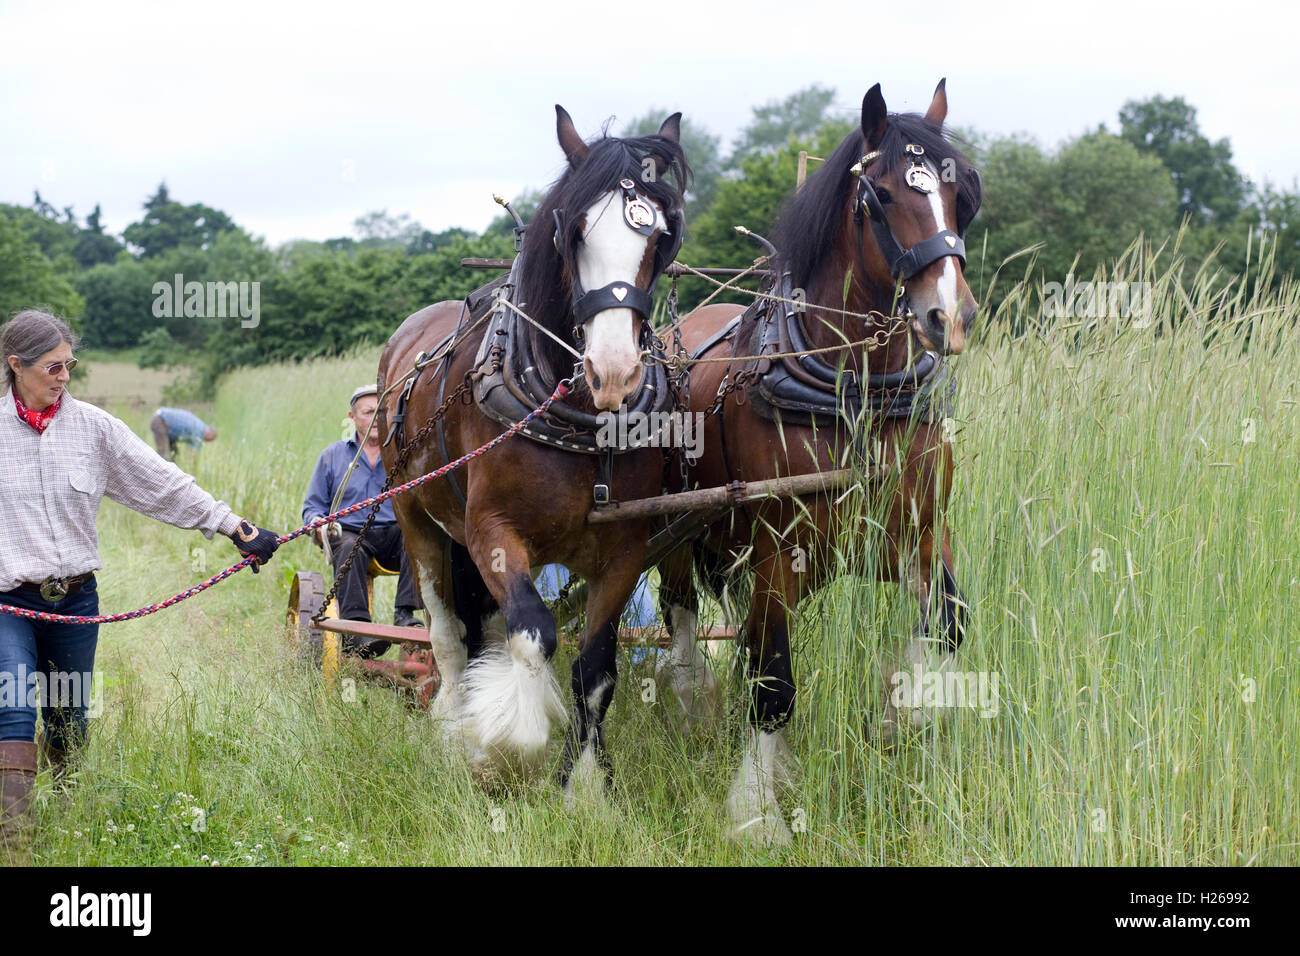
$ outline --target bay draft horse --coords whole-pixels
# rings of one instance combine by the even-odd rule
[[[869,376],[904,370],[928,349],[941,355],[961,352],[977,306],[963,277],[965,228],[979,207],[979,175],[942,133],[948,100],[941,80],[926,114],[888,114],[878,83],[864,97],[860,125],[786,204],[775,227],[776,269],[789,297],[802,290],[808,306],[802,320],[807,347],[814,349],[856,342],[878,332],[885,347],[824,353],[841,388],[849,371],[860,381],[867,400]],[[905,582],[922,607],[922,623],[908,650],[909,664],[928,669],[946,666],[963,637],[965,605],[956,584],[949,535],[942,517],[951,486],[952,458],[939,422],[873,414],[871,400],[853,427],[813,427],[813,421],[784,411],[778,423],[758,413],[752,381],[707,422],[701,457],[690,475],[701,488],[842,468],[846,443],[871,446],[877,464],[899,465],[896,485],[868,487],[869,500],[884,507],[880,577]],[[711,526],[693,550],[700,580],[715,588],[728,557],[752,543],[753,596],[741,637],[750,673],[750,741],[727,802],[736,832],[768,842],[786,842],[790,834],[778,807],[775,786],[789,783],[789,752],[782,732],[794,709],[795,688],[790,649],[791,616],[801,599],[831,579],[837,568],[831,549],[848,515],[827,496],[759,499]],[[673,634],[675,660],[688,661],[693,653],[698,602],[690,548],[680,548],[661,563],[661,604]],[[709,348],[710,356],[737,355],[736,362],[694,364],[688,390],[693,411],[704,412],[755,351],[754,334],[762,313],[751,307],[735,334]],[[694,352],[734,319],[742,306],[718,305],[702,307],[684,320],[683,343]],[[938,636],[931,638],[932,604],[938,604]],[[919,719],[922,713],[903,701],[904,718]],[[842,312],[877,313],[877,318],[847,317]],[[941,368],[936,355],[928,356],[929,368]],[[900,716],[888,708],[886,726]]]
[[[643,569],[649,525],[636,521],[594,531],[585,520],[592,505],[598,458],[531,441],[521,433],[450,475],[392,499],[430,621],[430,636],[442,682],[431,712],[449,738],[463,743],[478,780],[496,785],[535,775],[545,757],[551,725],[566,716],[550,663],[557,646],[556,623],[533,583],[535,571],[552,562],[565,565],[588,581],[585,624],[572,676],[574,712],[561,780],[565,784],[578,761],[594,775],[609,767],[599,726],[615,688],[617,623]],[[579,373],[571,353],[531,325],[518,325],[516,334],[529,336],[540,367],[528,370],[551,388],[572,374],[576,384],[566,403],[589,413],[620,408],[640,388],[653,285],[681,242],[683,195],[690,173],[679,139],[680,113],[667,118],[656,135],[583,141],[567,112],[557,105],[557,133],[568,167],[549,191],[524,235],[514,302],[582,358]],[[443,301],[410,315],[391,337],[379,361],[380,392],[411,370],[422,350],[428,356],[450,335],[475,329],[463,302]],[[442,437],[421,442],[395,482],[426,473],[475,449],[504,430],[475,404],[456,402],[446,412]],[[412,389],[405,415],[414,431],[472,371],[483,334],[481,327],[459,341],[446,359]],[[622,453],[614,470],[615,492],[625,499],[659,494],[664,470],[663,451],[648,447]],[[398,407],[396,391],[380,407],[380,435],[387,435]],[[390,475],[398,455],[397,441],[382,449]]]

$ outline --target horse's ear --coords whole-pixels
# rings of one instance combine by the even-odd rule
[[[676,143],[680,143],[680,127],[682,116],[682,112],[676,112],[664,120],[658,131],[658,135],[662,136]]]
[[[585,160],[589,152],[589,148],[578,133],[568,112],[560,105],[556,103],[557,125],[557,138],[572,168],[576,168]]]
[[[676,112],[664,120],[658,131],[659,135],[675,143],[680,143],[680,124],[682,116],[681,112]],[[651,156],[655,165],[657,175],[661,177],[668,171],[670,164],[668,159],[652,152]]]
[[[883,139],[888,125],[888,111],[878,82],[867,93],[864,97],[862,108],[862,131],[868,151],[875,150]]]
[[[948,107],[946,96],[946,78],[942,78],[939,82],[935,90],[932,101],[925,115],[926,119],[938,126],[942,126],[946,118]]]

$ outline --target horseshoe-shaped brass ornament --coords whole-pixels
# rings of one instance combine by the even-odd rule
[[[909,167],[906,173],[906,181],[908,186],[915,190],[924,194],[928,194],[936,192],[938,188],[937,178],[928,166],[917,164]]]
[[[655,213],[648,203],[638,197],[626,202],[624,212],[627,223],[635,229],[653,225],[655,221]]]

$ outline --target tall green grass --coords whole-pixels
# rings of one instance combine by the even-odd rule
[[[499,795],[477,789],[461,759],[444,752],[427,718],[386,688],[359,680],[344,696],[290,665],[282,625],[290,571],[323,566],[319,552],[301,540],[283,548],[271,565],[152,618],[102,628],[98,666],[106,675],[107,704],[71,790],[42,789],[36,862],[51,864],[519,863],[1046,864],[1293,864],[1300,860],[1295,740],[1300,739],[1295,658],[1300,630],[1300,410],[1300,294],[1291,284],[1269,294],[1257,275],[1237,282],[1137,246],[1106,278],[1152,282],[1156,310],[1150,322],[1043,317],[1036,288],[1019,284],[958,360],[961,384],[953,440],[958,472],[950,513],[960,581],[971,604],[968,640],[958,655],[959,669],[999,675],[996,717],[956,708],[942,722],[887,749],[863,724],[878,715],[886,688],[876,661],[912,631],[916,605],[897,588],[845,577],[804,604],[793,640],[799,697],[789,736],[802,772],[782,808],[797,827],[792,847],[769,851],[730,842],[721,806],[740,755],[742,678],[725,670],[733,707],[718,732],[681,737],[662,718],[651,662],[620,657],[621,684],[607,724],[619,781],[609,803],[567,812],[552,784]],[[236,372],[223,382],[212,415],[223,437],[181,463],[238,511],[274,529],[294,528],[316,453],[339,435],[351,388],[374,379],[377,351],[348,358]],[[102,607],[117,611],[156,600],[212,573],[236,556],[230,543],[174,530],[107,503],[100,517]],[[555,665],[565,686],[573,649],[563,647]]]

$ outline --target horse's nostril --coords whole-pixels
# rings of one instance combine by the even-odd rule
[[[584,358],[583,363],[583,367],[592,391],[598,391],[601,387],[601,381],[600,377],[595,371],[594,366],[590,358]]]

